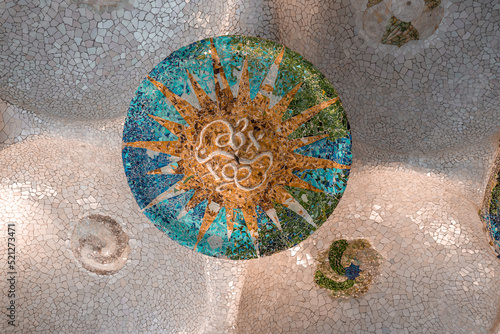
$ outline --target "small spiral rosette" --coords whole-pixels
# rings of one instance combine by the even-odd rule
[[[383,44],[395,45],[399,47],[412,40],[424,40],[431,36],[437,29],[444,15],[444,10],[441,4],[441,0],[369,0],[365,11],[363,15],[363,29],[365,33],[370,39]]]
[[[342,298],[357,297],[367,292],[374,279],[379,273],[379,269],[383,259],[381,255],[375,250],[367,240],[359,239],[349,241],[342,239],[333,242],[328,251],[320,253],[318,269],[315,274],[315,282],[321,287],[330,290],[333,297]]]
[[[71,248],[75,257],[84,268],[99,275],[109,275],[118,272],[125,264],[128,258],[130,252],[129,241],[129,237],[117,222],[109,217],[98,215],[90,215],[80,220],[75,226],[70,239]]]

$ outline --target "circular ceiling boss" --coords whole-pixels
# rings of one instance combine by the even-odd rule
[[[141,209],[156,226],[179,244],[207,255],[238,260],[265,256],[290,248],[305,239],[319,227],[333,211],[345,189],[351,162],[351,138],[348,123],[336,91],[323,75],[298,54],[283,46],[264,39],[240,36],[222,36],[193,43],[174,52],[154,68],[139,87],[130,107],[123,134],[123,162],[130,187]]]

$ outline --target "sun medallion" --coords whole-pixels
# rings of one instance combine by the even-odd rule
[[[258,38],[238,36],[224,36],[199,41],[174,52],[151,71],[139,88],[129,110],[123,136],[123,157],[126,174],[133,193],[141,209],[158,228],[182,245],[210,256],[234,259],[246,259],[269,255],[294,246],[315,231],[333,211],[345,189],[351,162],[351,139],[347,120],[336,92],[324,76],[298,54],[276,43]]]

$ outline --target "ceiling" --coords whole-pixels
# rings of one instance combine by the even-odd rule
[[[202,38],[226,34],[239,34],[262,37],[279,42],[300,53],[324,73],[339,91],[351,124],[355,141],[393,152],[430,152],[472,144],[494,135],[499,129],[499,79],[500,29],[498,19],[500,8],[497,1],[442,1],[444,16],[435,33],[425,40],[410,41],[401,47],[382,44],[370,39],[363,29],[363,15],[368,0],[321,1],[255,0],[246,2],[228,1],[121,1],[9,1],[0,3],[2,25],[0,29],[0,96],[9,102],[36,113],[70,119],[99,119],[124,117],[131,99],[140,82],[153,67],[174,50]]]

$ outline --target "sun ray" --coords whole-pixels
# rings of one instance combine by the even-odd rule
[[[147,172],[147,175],[157,175],[164,174],[161,168],[157,168],[157,169]]]
[[[279,186],[275,188],[274,200],[279,203],[298,214],[300,216],[308,223],[316,228],[318,226],[315,224],[313,219],[304,207],[291,195],[283,188]]]
[[[259,204],[260,206],[263,210],[265,212],[270,209],[274,207],[273,204],[274,196],[274,192],[272,188],[271,190],[267,192]]]
[[[160,168],[147,172],[147,175],[161,175],[170,174],[174,174],[174,172],[169,173],[163,172],[165,171],[161,168]]]
[[[168,88],[161,83],[155,80],[148,76],[148,80],[158,88],[167,99],[171,102],[174,107],[189,125],[192,126],[195,122],[198,117],[197,110],[190,104],[179,96],[170,91]]]
[[[211,113],[215,113],[217,108],[216,104],[210,97],[202,88],[195,78],[194,77],[189,71],[186,71],[187,73],[193,89],[196,95],[200,105],[203,110],[208,112]]]
[[[270,110],[270,113],[274,119],[275,122],[280,123],[282,122],[282,118],[296,94],[300,88],[302,84],[303,83],[299,83],[284,96],[282,97],[280,101],[275,104]]]
[[[182,146],[180,145],[178,141],[137,141],[133,142],[125,143],[125,146],[138,148],[142,148],[154,151],[168,154],[177,156],[181,154],[182,150]]]
[[[177,167],[172,165],[173,164],[169,164],[167,165],[147,172],[148,175],[157,175],[161,174],[165,175],[174,174],[178,174],[176,170]]]
[[[147,115],[151,118],[167,129],[176,136],[179,137],[183,132],[184,134],[185,127],[181,124],[168,120],[152,115]]]
[[[216,218],[221,208],[221,206],[215,202],[213,201],[209,201],[205,211],[204,216],[202,220],[202,224],[200,228],[194,248],[196,250],[198,244],[203,238],[206,233],[209,229],[211,225]]]
[[[183,217],[190,211],[198,205],[205,199],[201,198],[202,194],[200,194],[200,189],[195,189],[191,197],[185,205],[185,206],[181,208],[177,215],[177,219],[181,219]]]
[[[277,75],[279,71],[279,67],[284,55],[285,47],[283,47],[281,51],[269,69],[266,76],[261,83],[259,91],[254,99],[254,103],[262,109],[267,110],[274,88]]]
[[[270,209],[266,211],[265,210],[266,215],[270,218],[279,230],[282,231],[282,228],[280,223],[279,218],[276,211],[274,207]]]
[[[329,168],[344,169],[350,169],[351,166],[339,164],[336,162],[331,160],[314,157],[297,154],[293,154],[292,158],[288,162],[288,168],[292,170],[317,169]]]
[[[207,195],[208,190],[197,189],[191,198],[185,206],[184,211],[188,212],[194,208],[202,202],[207,198],[210,198]]]
[[[248,230],[253,242],[257,254],[259,257],[259,251],[257,243],[258,235],[258,224],[257,215],[255,210],[255,206],[245,205],[242,209],[243,216]]]
[[[228,239],[232,238],[231,237],[231,235],[234,229],[234,221],[233,219],[234,213],[232,208],[226,207],[226,222],[228,234]]]
[[[288,136],[296,130],[300,126],[305,123],[321,111],[326,108],[338,101],[338,97],[321,103],[304,111],[300,114],[297,115],[282,122],[281,128],[285,136]]]
[[[185,175],[182,180],[177,183],[177,188],[180,190],[187,190],[198,189],[201,187],[203,187],[203,183],[193,174],[191,170],[184,168],[179,163],[179,167],[176,170],[176,174],[183,174]]]
[[[161,202],[168,199],[182,194],[186,192],[184,190],[180,190],[177,188],[177,184],[174,184],[165,191],[164,192],[160,194],[154,199],[146,206],[141,210],[144,211],[155,205],[156,205]]]
[[[192,190],[184,185],[189,180],[194,176],[191,174],[185,174],[183,178],[179,181],[170,187],[165,191],[159,195],[144,208],[143,211],[157,204],[162,201],[182,194],[186,192]],[[150,174],[157,174],[158,169],[147,173]],[[183,173],[175,171],[176,175],[182,174]],[[163,171],[159,174],[165,174]],[[194,182],[197,184],[197,181]],[[186,211],[183,215],[185,215]]]
[[[303,180],[297,176],[292,174],[290,170],[290,175],[291,173],[292,177],[287,185],[294,187],[312,191],[315,192],[323,192],[322,190],[315,187],[307,182]]]
[[[254,207],[247,205],[242,208],[242,210],[245,222],[250,233],[252,237],[252,238],[257,239],[258,237],[258,229],[257,218],[256,213]]]
[[[219,109],[230,113],[234,98],[228,82],[222,65],[218,54],[214,44],[213,39],[210,39],[211,54],[213,62],[214,79],[215,83],[215,89],[217,98],[219,105]]]
[[[251,101],[250,94],[250,85],[249,81],[248,62],[247,58],[245,58],[242,70],[242,72],[239,84],[237,101],[237,105],[240,106],[244,106],[248,105]]]
[[[271,200],[266,202],[260,203],[260,206],[265,213],[271,220],[281,232],[282,228],[276,210],[273,205]]]
[[[302,137],[304,138],[294,139],[290,140],[291,150],[293,151],[299,148],[313,143],[317,141],[325,138],[328,137],[328,134],[323,134],[321,135],[314,136],[308,137]]]

